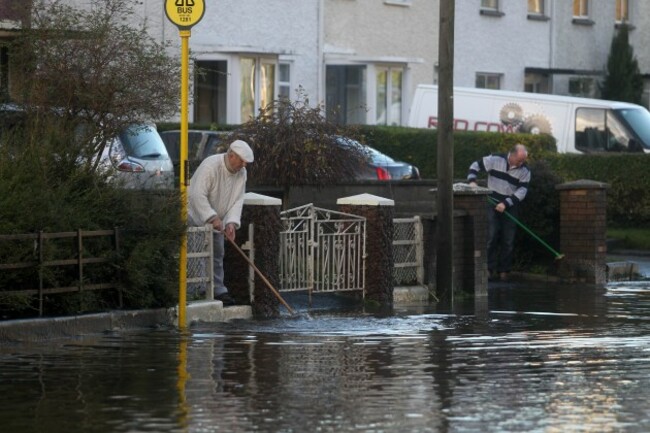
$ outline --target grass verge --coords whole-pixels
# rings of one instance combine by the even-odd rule
[[[615,241],[616,249],[646,250],[650,251],[650,228],[612,228],[607,228],[607,239]]]

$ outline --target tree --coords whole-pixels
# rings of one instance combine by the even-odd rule
[[[76,7],[63,0],[37,0],[33,4],[29,27],[22,32],[13,45],[11,53],[15,65],[22,73],[16,97],[33,114],[50,114],[55,108],[61,131],[83,132],[82,143],[91,147],[78,150],[85,155],[95,155],[105,144],[128,124],[139,121],[153,121],[167,118],[178,111],[180,63],[166,54],[166,47],[150,37],[145,24],[137,26],[133,24],[131,0],[94,0],[85,7]],[[85,125],[82,130],[76,127],[79,123]]]
[[[643,81],[633,49],[629,42],[628,25],[622,25],[612,40],[610,51],[608,58],[606,75],[601,88],[602,99],[621,101],[640,104],[643,91]]]
[[[48,232],[121,228],[120,250],[114,264],[125,291],[124,304],[128,309],[175,305],[178,291],[178,247],[186,228],[180,216],[180,196],[177,191],[155,191],[124,190],[106,181],[105,175],[92,163],[108,141],[132,122],[163,120],[178,110],[180,64],[166,54],[166,48],[148,36],[146,25],[133,27],[130,0],[95,0],[73,3],[84,4],[84,8],[71,7],[71,0],[35,0],[25,25],[10,46],[12,88],[10,94],[13,104],[2,105],[0,115],[0,233]],[[0,272],[0,316],[27,308],[2,296],[5,289],[29,287],[29,281],[17,280]],[[115,297],[100,291],[86,291],[77,295],[93,312],[116,305]],[[48,302],[59,303],[59,310],[76,312],[74,294],[48,297]],[[33,245],[24,244],[13,248],[4,248],[1,253],[25,257],[33,255]],[[52,257],[57,257],[58,248],[67,248],[68,244],[47,250]],[[76,272],[70,267],[62,275]],[[64,280],[50,282],[54,287]],[[31,296],[28,302],[39,302]]]
[[[327,120],[323,113],[323,106],[310,106],[309,99],[299,88],[296,101],[281,98],[260,109],[257,117],[241,125],[234,133],[234,138],[242,138],[250,143],[255,153],[255,162],[248,167],[251,181],[256,184],[282,187],[286,199],[291,186],[306,184],[321,186],[354,179],[355,174],[368,158],[364,148],[356,146],[345,146],[342,142],[342,137],[352,137],[356,135],[353,128],[339,125]]]

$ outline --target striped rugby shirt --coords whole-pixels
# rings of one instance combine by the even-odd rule
[[[491,154],[471,164],[467,178],[468,182],[476,182],[477,178],[479,172],[484,171],[488,173],[488,180],[487,187],[492,191],[491,196],[504,204],[509,208],[521,202],[525,197],[528,191],[531,174],[526,163],[518,167],[509,167],[507,154]]]

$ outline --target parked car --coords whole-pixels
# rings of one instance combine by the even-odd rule
[[[225,152],[229,143],[227,139],[230,133],[226,131],[200,130],[188,130],[188,150],[189,174],[191,175],[198,166],[202,160],[211,155]],[[176,177],[180,176],[180,130],[170,130],[160,132],[162,140],[173,163],[175,175]]]
[[[93,161],[99,160],[99,167],[108,174],[108,179],[118,183],[120,187],[141,189],[160,188],[174,188],[173,166],[163,142],[154,124],[150,123],[134,123],[125,128],[113,139],[109,141],[102,151],[91,157]],[[25,122],[26,110],[22,106],[15,104],[0,104],[0,136]],[[85,127],[81,123],[76,131],[77,139],[88,139],[83,133]],[[52,108],[50,113],[57,115],[61,109]],[[80,157],[78,161],[82,162],[85,158]]]
[[[395,160],[391,157],[371,147],[350,138],[344,137],[339,137],[338,141],[343,147],[348,146],[360,146],[368,156],[366,168],[362,170],[357,174],[356,178],[360,180],[402,180],[421,179],[418,167],[405,162]]]
[[[102,153],[100,162],[104,169],[110,170],[110,179],[119,183],[121,187],[130,188],[147,189],[166,188],[170,189],[174,187],[174,178],[173,165],[166,148],[155,126],[151,124],[133,124],[125,129],[105,147]]]

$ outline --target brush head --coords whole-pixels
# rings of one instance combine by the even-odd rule
[[[555,258],[555,260],[560,260],[564,258],[566,256],[563,254],[558,254]]]

